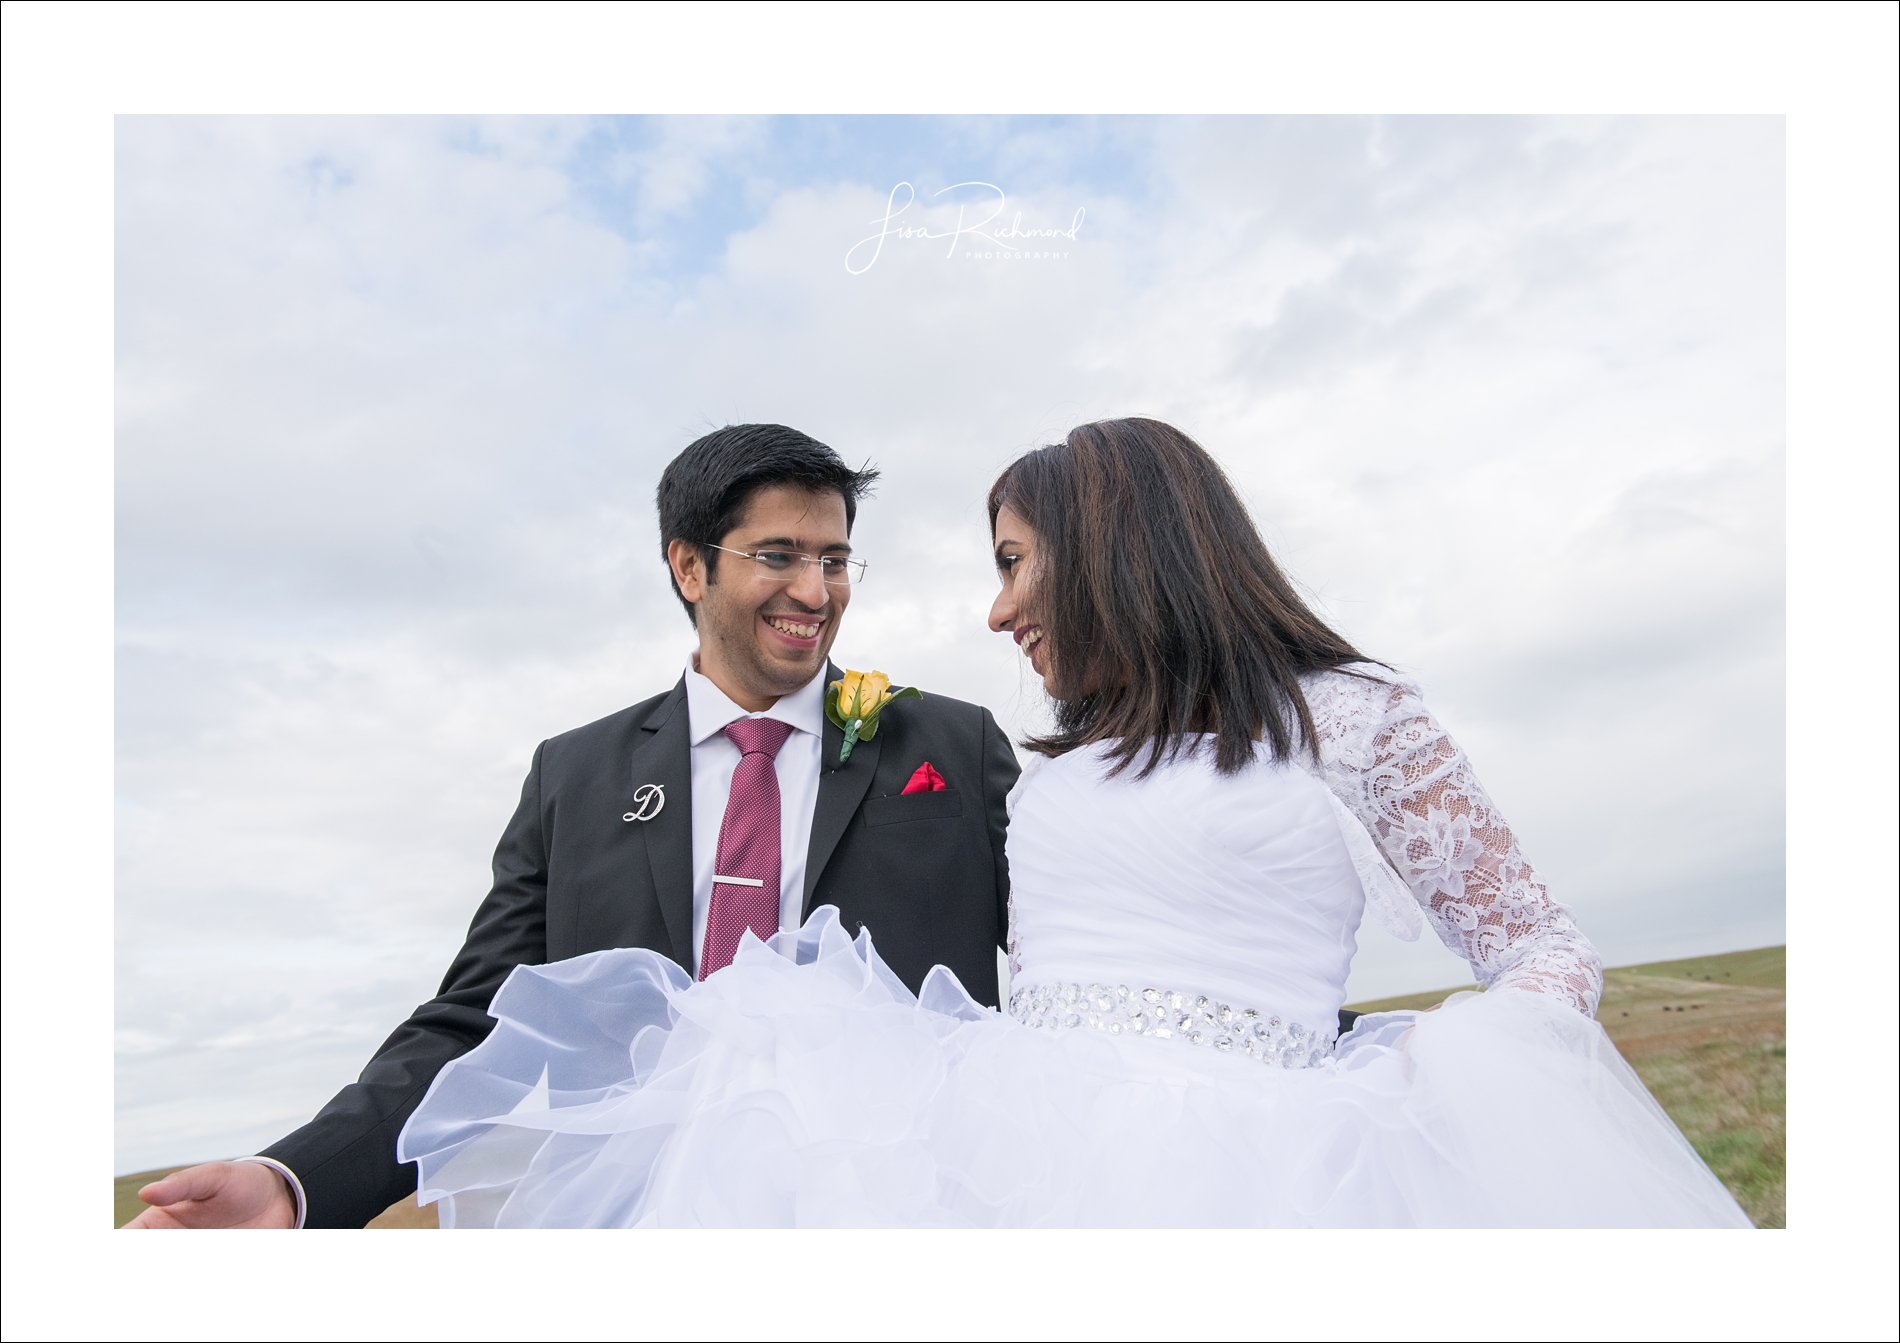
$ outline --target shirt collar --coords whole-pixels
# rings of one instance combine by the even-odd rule
[[[690,742],[694,747],[722,731],[729,723],[744,718],[770,718],[785,722],[793,728],[823,738],[824,673],[823,669],[800,689],[782,697],[770,708],[758,714],[749,713],[736,704],[693,664],[697,654],[689,654],[685,675],[688,701]]]

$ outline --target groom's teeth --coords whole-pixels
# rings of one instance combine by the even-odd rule
[[[768,623],[783,632],[794,637],[807,638],[815,637],[819,629],[818,624],[799,624],[784,619],[768,617]]]

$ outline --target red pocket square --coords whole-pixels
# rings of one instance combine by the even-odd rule
[[[904,795],[927,792],[946,791],[947,786],[942,776],[933,765],[926,761],[913,774],[901,792]]]

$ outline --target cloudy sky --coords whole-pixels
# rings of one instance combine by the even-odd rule
[[[1780,119],[1132,118],[430,119],[125,117],[117,122],[117,1170],[250,1152],[307,1117],[435,985],[487,883],[487,862],[536,742],[670,686],[693,640],[662,573],[650,501],[660,469],[690,439],[725,422],[785,421],[886,472],[854,540],[871,565],[835,655],[991,707],[1016,732],[1043,711],[1012,647],[983,629],[991,591],[981,496],[1001,464],[1089,418],[1150,413],[1188,429],[1229,468],[1282,561],[1361,648],[1418,676],[1550,883],[1614,964],[1783,941],[1783,137]],[[1355,998],[1461,982],[1463,965],[1431,939],[1400,945],[1369,925],[1350,987]],[[864,247],[896,200],[898,233]]]

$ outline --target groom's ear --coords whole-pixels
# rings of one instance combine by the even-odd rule
[[[702,598],[709,579],[699,547],[676,537],[668,542],[666,555],[674,586],[683,601],[688,604],[688,614],[695,627],[697,623],[696,605]]]

